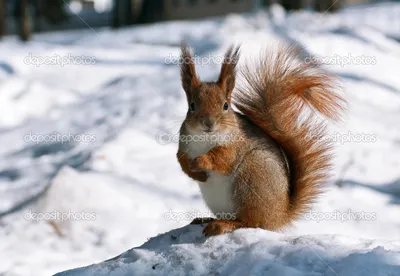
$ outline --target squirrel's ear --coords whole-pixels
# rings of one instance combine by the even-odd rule
[[[240,46],[235,47],[232,45],[228,50],[225,55],[223,64],[222,65],[220,74],[218,79],[217,84],[220,88],[227,92],[229,96],[233,89],[235,85],[236,73],[236,66],[239,59],[240,53]]]
[[[200,85],[200,81],[196,74],[195,66],[194,61],[190,53],[189,47],[185,44],[182,44],[181,49],[180,70],[181,68],[181,78],[182,86],[187,95],[188,99],[191,92],[191,89],[199,86]]]

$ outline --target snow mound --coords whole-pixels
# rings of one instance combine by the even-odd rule
[[[400,242],[392,242],[365,240],[341,236],[326,235],[288,236],[259,229],[241,229],[228,234],[206,239],[202,234],[203,227],[199,225],[189,225],[152,238],[142,246],[129,250],[114,258],[101,263],[56,274],[55,276],[95,276],[162,275],[294,275],[339,275],[343,276],[368,275],[394,276],[400,274]]]

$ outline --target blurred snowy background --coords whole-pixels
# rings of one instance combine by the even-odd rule
[[[179,69],[176,62],[181,41],[186,40],[196,55],[204,61],[197,71],[203,80],[215,80],[219,71],[218,61],[231,43],[243,43],[243,59],[250,56],[269,43],[276,41],[300,44],[307,49],[306,55],[318,57],[326,69],[341,77],[350,108],[343,123],[330,128],[336,141],[335,176],[326,195],[322,197],[311,213],[283,234],[293,235],[322,234],[343,235],[391,243],[400,241],[400,30],[400,3],[390,2],[343,7],[334,13],[305,10],[286,11],[278,4],[265,9],[198,20],[164,22],[115,29],[86,26],[82,29],[36,34],[23,44],[16,35],[4,36],[0,44],[0,276],[50,275],[63,270],[102,261],[144,243],[151,237],[188,224],[194,216],[207,215],[208,211],[201,199],[197,185],[183,174],[175,158],[177,145],[175,136],[186,113],[186,99],[179,80]],[[83,18],[71,12],[82,23]]]

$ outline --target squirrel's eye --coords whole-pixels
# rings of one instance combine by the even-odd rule
[[[227,102],[225,102],[224,107],[225,112],[227,109],[228,111],[229,106]]]
[[[190,109],[193,113],[195,111],[195,107],[194,103],[191,103],[190,105]]]

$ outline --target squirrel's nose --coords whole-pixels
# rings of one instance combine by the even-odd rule
[[[215,120],[213,119],[208,118],[203,120],[203,124],[206,128],[211,129],[212,129],[215,124]]]

